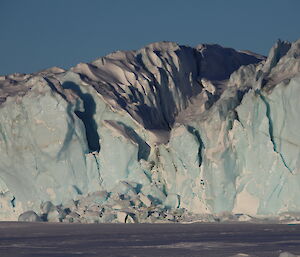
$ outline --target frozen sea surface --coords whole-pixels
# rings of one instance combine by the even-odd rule
[[[300,255],[300,225],[266,224],[68,224],[0,222],[0,257],[13,256],[54,256],[58,257],[89,256],[134,256],[138,257],[143,256],[170,256],[174,257],[179,256],[262,256],[266,257],[273,256],[288,256]],[[284,252],[294,253],[294,255],[289,255]]]

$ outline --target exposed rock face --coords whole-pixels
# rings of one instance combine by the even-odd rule
[[[292,44],[279,41],[272,49],[268,58],[247,52],[240,52],[215,45],[200,45],[194,48],[167,42],[155,43],[137,51],[117,52],[89,63],[82,63],[68,71],[56,68],[29,75],[14,74],[0,77],[0,185],[1,197],[0,219],[16,219],[20,213],[29,210],[39,212],[41,203],[50,201],[55,205],[66,205],[69,201],[82,199],[95,192],[109,192],[100,204],[107,204],[112,194],[129,195],[125,200],[134,206],[139,206],[139,201],[145,206],[163,206],[169,209],[184,208],[191,212],[216,214],[224,212],[242,213],[250,215],[276,215],[283,212],[300,212],[299,187],[300,136],[298,132],[297,116],[300,110],[298,98],[300,86],[300,40]],[[135,218],[122,209],[116,219],[133,222]]]

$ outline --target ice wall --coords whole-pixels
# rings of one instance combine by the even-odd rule
[[[272,49],[268,58],[247,52],[241,52],[215,45],[200,45],[194,48],[165,42],[151,44],[138,51],[117,52],[89,63],[82,63],[68,71],[56,68],[28,75],[15,74],[0,77],[1,92],[0,121],[0,214],[1,220],[16,219],[19,214],[28,210],[38,211],[42,202],[50,201],[55,205],[82,198],[92,192],[101,191],[127,193],[128,189],[120,187],[120,183],[125,182],[154,203],[171,209],[184,208],[194,213],[216,213],[229,212],[256,215],[276,215],[283,212],[300,212],[300,203],[297,197],[299,190],[299,136],[297,118],[300,108],[298,101],[300,81],[300,41],[291,43],[278,41]]]

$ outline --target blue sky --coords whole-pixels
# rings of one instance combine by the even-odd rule
[[[20,0],[0,0],[0,75],[17,72],[28,73],[54,66],[68,68],[80,62],[87,62],[117,50],[128,50],[140,48],[149,43],[157,41],[174,41],[180,44],[194,46],[200,43],[216,43],[242,50],[246,49],[266,55],[271,47],[278,38],[291,41],[300,38],[299,16],[300,0],[126,0]]]

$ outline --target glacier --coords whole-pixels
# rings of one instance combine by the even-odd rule
[[[157,218],[174,220],[185,211],[197,215],[216,215],[227,213],[254,217],[265,216],[277,216],[283,213],[300,213],[300,171],[300,139],[297,116],[300,111],[300,40],[293,43],[278,40],[266,57],[247,51],[240,51],[211,44],[202,44],[195,47],[184,46],[169,42],[153,43],[137,51],[118,51],[89,63],[81,63],[67,71],[56,67],[31,74],[12,74],[0,77],[0,220],[17,220],[21,213],[21,220],[36,220],[38,216],[48,215],[48,221],[61,221],[65,219],[74,221],[99,222],[154,222]]]

